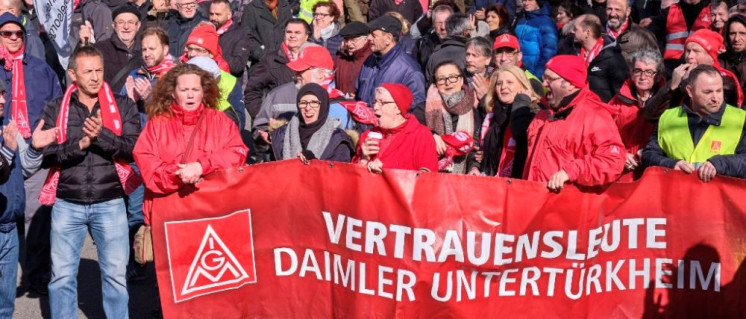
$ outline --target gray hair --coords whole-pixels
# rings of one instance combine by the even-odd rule
[[[638,61],[648,64],[654,64],[659,75],[663,75],[663,60],[659,51],[651,49],[643,49],[633,53],[631,56],[631,67],[634,68],[634,64]]]
[[[442,4],[437,6],[432,10],[431,18],[433,22],[434,20],[436,15],[442,12],[448,12],[449,14],[453,14],[453,11],[454,13],[452,6]]]
[[[473,47],[480,52],[483,56],[487,57],[491,57],[493,53],[493,46],[487,38],[479,36],[481,37],[470,38],[466,43],[466,48]]]
[[[458,36],[471,29],[471,23],[468,16],[462,13],[453,13],[446,21],[446,30],[448,36]]]

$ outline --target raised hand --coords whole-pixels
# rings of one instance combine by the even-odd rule
[[[44,124],[44,120],[42,119],[37,126],[32,134],[32,139],[31,143],[33,148],[37,149],[41,149],[55,142],[57,138],[59,129],[56,127],[51,128],[47,130],[41,130]]]

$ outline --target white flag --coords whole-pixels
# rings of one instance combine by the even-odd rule
[[[66,70],[68,62],[68,59],[72,52],[72,47],[68,40],[71,26],[73,10],[73,0],[34,0],[34,6],[39,20],[53,43],[59,58],[61,64]]]

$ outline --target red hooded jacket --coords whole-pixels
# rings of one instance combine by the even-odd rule
[[[647,121],[641,111],[643,107],[643,103],[636,98],[632,92],[633,82],[629,78],[623,85],[618,93],[609,103],[615,111],[612,115],[616,123],[618,130],[627,153],[636,154],[642,150],[648,142],[656,124]],[[643,170],[641,164],[635,171],[625,170],[619,181],[630,182],[640,177]]]
[[[435,142],[432,134],[427,127],[419,123],[417,119],[411,115],[406,115],[407,120],[404,124],[392,129],[384,129],[376,127],[363,133],[358,144],[356,154],[352,161],[354,163],[359,163],[362,157],[362,150],[361,145],[371,131],[382,133],[383,137],[379,142],[379,153],[372,159],[380,159],[383,164],[383,169],[394,169],[417,170],[421,168],[426,168],[432,172],[438,172],[438,157]]]
[[[568,104],[557,111],[540,110],[528,128],[529,153],[524,171],[526,179],[534,181],[548,181],[552,175],[563,169],[567,172],[570,182],[583,186],[601,186],[616,181],[621,174],[625,164],[624,146],[606,105],[585,86]]]
[[[174,174],[178,167],[186,150],[192,131],[196,130],[190,153],[184,163],[199,162],[202,166],[204,176],[218,169],[237,167],[244,164],[247,156],[247,149],[243,143],[236,126],[225,114],[214,109],[201,107],[197,110],[189,112],[176,107],[172,106],[173,113],[172,117],[162,116],[156,116],[149,119],[134,148],[133,155],[142,175],[146,189],[143,210],[147,221],[149,221],[154,197],[163,196],[177,191],[186,185],[182,183],[180,178]],[[204,113],[201,125],[196,127],[200,112]]]

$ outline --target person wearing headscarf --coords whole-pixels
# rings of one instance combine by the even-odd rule
[[[353,143],[349,136],[340,127],[342,122],[337,118],[329,117],[330,106],[328,93],[323,87],[315,83],[309,83],[300,88],[296,99],[298,111],[287,124],[271,132],[270,137],[273,156],[275,160],[282,160],[298,158],[305,162],[312,159],[316,159],[343,162],[350,162],[353,151]]]

